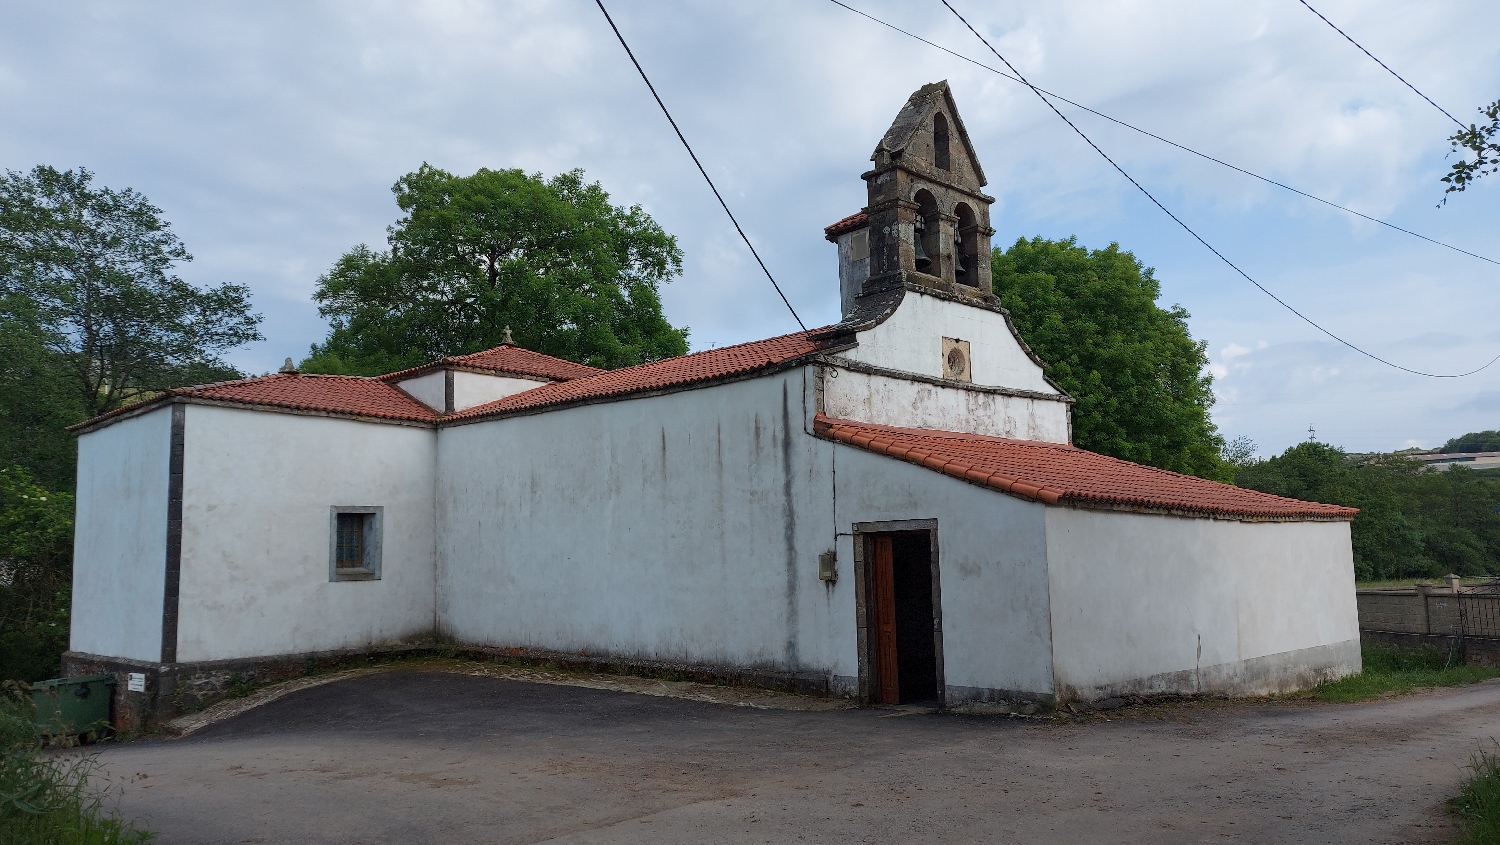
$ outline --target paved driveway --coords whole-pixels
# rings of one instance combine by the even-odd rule
[[[159,831],[161,843],[588,843],[833,842],[930,843],[1447,842],[1455,834],[1442,803],[1455,792],[1468,756],[1500,735],[1500,682],[1361,705],[1188,707],[1071,724],[868,709],[788,712],[437,672],[403,670],[305,689],[181,740],[106,746],[101,760],[126,786],[121,808]]]

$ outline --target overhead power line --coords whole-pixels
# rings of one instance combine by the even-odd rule
[[[1173,141],[1045,89],[1037,88],[1042,93],[1108,121],[1193,155],[1282,189],[1388,228],[1465,255],[1499,266],[1500,261],[1404,228],[1312,194]],[[876,23],[964,61],[1018,83],[1023,83],[1021,79],[908,31],[846,4],[840,0],[829,0],[834,4]]]
[[[1358,353],[1392,368],[1416,375],[1437,378],[1457,378],[1475,374],[1500,361],[1500,354],[1479,368],[1464,373],[1450,374],[1429,373],[1401,366],[1365,350],[1328,330],[1281,299],[1241,269],[1168,209],[1075,125],[1042,91],[1032,84],[1012,65],[946,0],[939,0],[1023,83],[1081,138],[1154,204],[1185,231],[1244,279],[1290,312],[1332,339]]]
[[[1352,44],[1403,84],[1463,129],[1469,128],[1448,112],[1366,49],[1312,6],[1305,0],[1299,0],[1305,7]]]
[[[618,28],[615,24],[601,0],[595,0],[608,23],[688,153],[748,248],[801,329],[805,332],[807,328],[768,269],[691,147]]]

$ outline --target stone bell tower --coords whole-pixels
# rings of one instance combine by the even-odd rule
[[[988,301],[993,301],[990,261],[990,207],[995,199],[981,192],[986,181],[946,80],[924,86],[912,94],[872,154],[873,169],[861,175],[867,181],[868,203],[862,213],[828,228],[829,239],[839,243],[845,302],[861,293],[906,284]],[[867,269],[848,265],[849,258],[862,265],[867,257]]]

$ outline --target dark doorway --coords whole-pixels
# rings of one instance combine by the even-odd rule
[[[933,599],[931,538],[926,531],[878,533],[871,538],[870,594],[874,611],[876,688],[879,700],[887,704],[939,701],[938,670]]]

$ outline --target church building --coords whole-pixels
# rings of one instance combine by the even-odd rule
[[[172,391],[80,424],[73,618],[67,669],[143,676],[145,705],[165,714],[190,690],[232,673],[251,678],[319,659],[435,642],[504,654],[661,668],[879,702],[992,703],[1029,708],[1139,694],[1256,694],[1296,690],[1361,668],[1348,508],[1282,498],[1097,455],[1071,445],[1070,397],[1050,381],[990,289],[990,205],[984,174],[946,82],[915,91],[873,151],[864,209],[824,230],[836,247],[843,319],[834,325],[608,372],[507,345],[373,378],[283,373]]]

